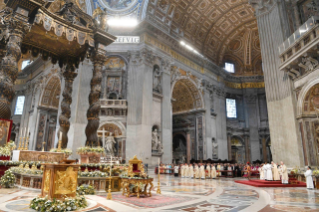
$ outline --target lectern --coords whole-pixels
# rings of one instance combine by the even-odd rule
[[[77,183],[78,173],[80,165],[78,164],[73,164],[77,161],[73,160],[63,160],[58,164],[44,164],[44,169],[42,181],[41,196],[43,197],[48,196],[49,200],[54,198],[59,199],[63,199],[67,197],[75,197],[76,195]]]

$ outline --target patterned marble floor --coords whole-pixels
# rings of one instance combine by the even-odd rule
[[[127,198],[118,193],[112,193],[113,197],[112,201],[106,200],[106,195],[92,195],[86,196],[89,204],[88,208],[81,211],[94,212],[104,211],[119,212],[133,212],[137,211],[148,212],[158,211],[169,212],[183,211],[188,212],[233,212],[237,211],[250,212],[258,211],[263,212],[283,212],[306,212],[319,211],[319,190],[308,190],[305,188],[257,188],[241,184],[234,183],[234,179],[202,180],[198,180],[183,178],[176,178],[172,176],[161,175],[161,185],[162,195],[157,195],[155,186],[152,197],[144,198],[139,199],[135,197]],[[28,208],[29,203],[32,198],[40,194],[37,192],[15,189],[0,189],[0,211],[10,212],[25,211],[35,211]],[[156,177],[154,185],[158,185]]]

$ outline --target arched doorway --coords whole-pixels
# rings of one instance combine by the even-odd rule
[[[174,74],[180,76],[173,82],[171,94],[172,98],[173,128],[173,142],[175,142],[175,135],[180,134],[184,135],[186,151],[184,157],[188,163],[191,159],[199,160],[207,159],[206,152],[206,142],[204,142],[205,134],[204,126],[205,120],[204,103],[202,93],[200,89],[201,84],[199,79],[191,74],[180,69]],[[174,156],[175,152],[173,150],[173,158],[179,159],[180,162],[182,156]]]
[[[186,162],[187,148],[187,144],[185,136],[181,134],[178,134],[173,137],[173,162],[178,164],[180,163],[184,163]]]
[[[231,139],[231,152],[232,156],[231,159],[237,163],[245,163],[245,147],[244,142],[241,138],[237,136],[233,136]]]
[[[56,131],[57,117],[59,105],[59,99],[61,91],[61,84],[60,80],[58,76],[53,76],[48,79],[45,87],[41,95],[41,100],[40,98],[38,109],[39,109],[38,124],[37,132],[35,137],[36,141],[35,150],[40,151],[42,150],[42,146],[44,145],[44,150],[47,151],[54,147],[54,143]],[[67,144],[62,144],[62,148],[67,148]]]

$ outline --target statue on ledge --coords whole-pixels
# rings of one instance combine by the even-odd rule
[[[111,131],[108,137],[106,137],[104,148],[105,146],[105,150],[107,155],[111,155],[114,156],[115,150],[114,144],[116,143],[116,142],[113,136],[112,135]]]
[[[162,146],[158,133],[157,129],[155,128],[153,132],[152,133],[152,151],[162,152]]]

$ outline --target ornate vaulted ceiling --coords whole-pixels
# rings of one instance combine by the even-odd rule
[[[202,54],[220,66],[223,66],[226,61],[235,63],[236,69],[235,75],[262,75],[261,62],[261,57],[257,23],[253,8],[248,4],[248,0],[150,0],[147,12],[156,22],[159,22],[166,27],[171,35],[187,42],[198,50]]]

